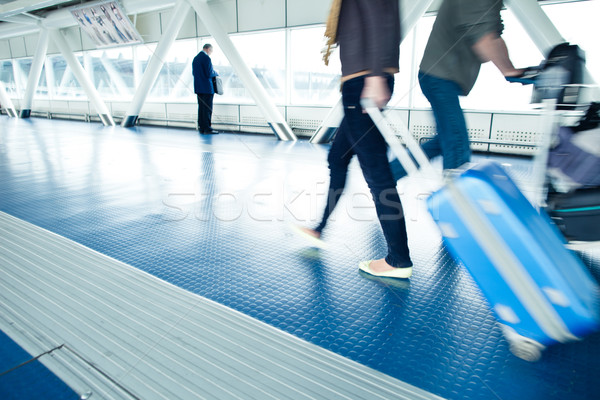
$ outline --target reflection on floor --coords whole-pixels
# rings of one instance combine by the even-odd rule
[[[439,233],[421,202],[427,194],[427,182],[416,178],[398,183],[405,209],[414,268],[413,278],[406,282],[369,279],[357,272],[358,261],[385,255],[385,244],[359,168],[353,165],[347,191],[324,235],[329,245],[325,250],[314,250],[292,234],[288,224],[314,225],[324,204],[328,178],[326,159],[328,146],[276,141],[275,137],[226,134],[203,136],[189,130],[141,127],[128,130],[78,122],[51,120],[11,120],[0,116],[0,210],[75,241],[189,291],[205,297],[389,375],[443,397],[453,399],[585,399],[597,392],[594,380],[600,370],[600,335],[593,335],[580,342],[549,348],[539,363],[527,363],[511,355],[488,307],[469,275],[444,251]],[[520,184],[526,186],[532,169],[527,159],[485,155],[501,161]],[[600,248],[581,253],[584,260],[598,278]]]

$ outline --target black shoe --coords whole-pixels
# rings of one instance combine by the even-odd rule
[[[204,134],[219,134],[219,131],[214,130],[210,129],[212,130],[205,131]]]

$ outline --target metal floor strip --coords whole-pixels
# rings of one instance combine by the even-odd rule
[[[0,300],[0,328],[33,355],[63,344],[65,348],[50,357],[39,359],[80,395],[92,394],[100,398],[153,398],[286,399],[316,398],[329,399],[435,399],[439,397],[304,341],[221,305],[171,285],[148,274],[52,233],[6,214],[0,212]]]

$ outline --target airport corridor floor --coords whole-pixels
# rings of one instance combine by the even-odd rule
[[[0,116],[0,211],[71,240],[192,293],[221,304],[292,335],[446,399],[592,399],[599,393],[596,378],[600,370],[600,334],[595,334],[582,341],[548,348],[539,362],[530,363],[512,356],[488,305],[466,270],[445,251],[440,234],[422,202],[428,192],[426,180],[417,178],[401,180],[398,187],[402,197],[414,267],[413,277],[406,281],[369,278],[358,272],[358,261],[383,257],[387,250],[366,185],[357,164],[353,161],[345,193],[323,235],[328,248],[316,249],[295,235],[290,225],[314,226],[326,200],[328,178],[327,145],[313,145],[306,141],[282,142],[271,136],[231,134],[199,135],[193,130],[160,127],[108,128],[95,123],[40,119],[18,120]],[[496,158],[523,185],[531,174],[531,161],[518,157],[479,155],[474,158]],[[597,279],[600,275],[600,248],[579,253]]]

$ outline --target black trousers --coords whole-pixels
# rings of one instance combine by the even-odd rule
[[[212,131],[211,124],[214,94],[197,94],[198,106],[198,128],[201,133],[207,133]]]
[[[342,97],[344,108],[344,118],[331,146],[328,157],[330,173],[330,180],[327,201],[322,220],[315,230],[321,233],[344,190],[346,182],[348,167],[352,157],[356,155],[366,181],[370,189],[374,202],[375,208],[388,248],[388,253],[385,259],[387,263],[394,267],[411,267],[412,263],[409,252],[406,225],[401,202],[387,157],[387,145],[381,133],[377,130],[368,114],[363,112],[360,100],[365,80],[364,76],[345,81],[342,88]],[[394,81],[393,76],[387,76],[388,89],[393,93]]]

